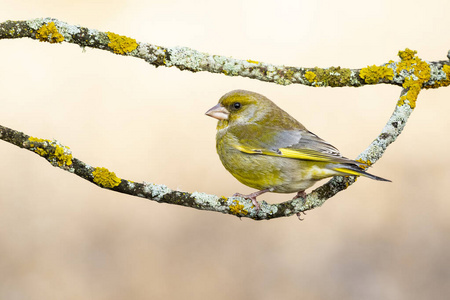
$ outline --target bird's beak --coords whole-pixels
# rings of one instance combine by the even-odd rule
[[[224,120],[228,119],[229,113],[229,111],[219,103],[207,111],[205,114],[211,117],[215,118],[219,120]]]

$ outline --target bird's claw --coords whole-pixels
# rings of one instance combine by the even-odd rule
[[[253,205],[255,206],[256,211],[259,211],[260,209],[260,205],[256,199],[256,196],[254,196],[255,193],[247,195],[244,195],[239,193],[235,193],[234,195],[233,193],[233,197],[240,197],[251,200]]]
[[[257,198],[251,198],[250,201],[251,199],[252,203],[255,207],[256,211],[259,211],[260,209],[260,205],[256,199]]]
[[[292,201],[293,200],[297,198],[301,198],[299,197],[304,198],[307,196],[305,195],[307,195],[305,191],[300,191],[293,197]]]
[[[306,191],[299,191],[293,198],[292,200],[299,198],[301,198],[305,199],[306,195],[308,195],[304,192]],[[299,220],[301,221],[305,220],[301,218],[301,214],[302,212],[305,216],[307,214],[303,211],[301,211],[296,214]],[[303,203],[304,205],[304,202]]]
[[[306,214],[306,212],[302,211],[300,212],[299,212],[296,214],[299,220],[301,221],[305,220],[301,218],[301,214],[302,212],[305,216]]]

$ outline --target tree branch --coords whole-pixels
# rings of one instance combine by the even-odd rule
[[[241,217],[249,217],[257,220],[270,219],[290,216],[299,212],[310,210],[322,205],[325,201],[352,184],[357,180],[354,176],[344,177],[338,176],[333,178],[329,182],[314,190],[304,198],[299,198],[277,204],[269,204],[264,201],[260,204],[261,208],[258,212],[250,200],[239,197],[222,197],[198,192],[190,193],[171,190],[167,186],[149,183],[138,183],[128,180],[119,178],[113,173],[104,168],[95,168],[73,157],[71,150],[55,140],[51,141],[32,137],[25,134],[0,125],[0,139],[33,152],[43,157],[54,166],[75,174],[80,177],[103,188],[164,203],[172,204],[235,215]],[[405,104],[395,108],[394,112],[380,134],[363,153],[357,157],[371,165],[380,158],[386,149],[401,133],[412,110],[409,105]],[[401,96],[408,92],[404,89]]]
[[[68,42],[109,51],[118,54],[140,58],[155,66],[177,67],[181,70],[189,70],[193,72],[205,71],[233,76],[241,76],[285,85],[295,83],[313,86],[351,86],[358,87],[363,85],[384,83],[402,86],[402,90],[392,115],[376,139],[356,158],[371,165],[381,158],[387,147],[399,136],[415,106],[419,92],[424,88],[436,88],[450,85],[450,61],[427,62],[421,59],[411,50],[399,51],[400,62],[391,61],[380,66],[370,66],[360,69],[349,69],[337,67],[323,68],[310,68],[277,66],[251,60],[240,60],[204,53],[185,47],[163,47],[150,44],[137,42],[133,39],[108,32],[103,32],[69,24],[53,19],[47,18],[24,21],[7,21],[0,24],[0,39],[27,37],[53,43]],[[326,200],[345,189],[357,180],[354,176],[342,177],[338,176],[314,190],[304,198],[299,198],[277,204],[261,203],[261,208],[258,212],[249,200],[239,197],[221,197],[198,192],[190,193],[171,190],[167,186],[149,183],[138,183],[119,178],[113,173],[102,167],[95,168],[73,157],[70,149],[58,142],[31,137],[15,130],[0,126],[0,139],[33,152],[43,157],[54,166],[75,174],[103,188],[164,203],[180,205],[203,210],[214,211],[259,220],[290,216],[322,205]]]
[[[219,55],[213,55],[185,47],[165,47],[146,43],[138,42],[134,39],[109,32],[102,32],[97,30],[70,24],[51,18],[39,18],[26,21],[7,21],[0,24],[0,39],[24,38],[24,37],[52,43],[66,42],[76,44],[82,47],[90,47],[108,51],[121,55],[139,58],[156,67],[162,66],[175,67],[181,70],[188,70],[194,72],[204,71],[224,74],[228,76],[240,76],[283,85],[300,84],[311,86],[324,86],[339,87],[346,86],[357,87],[369,84],[384,83],[402,86],[405,80],[406,74],[396,72],[397,65],[392,61],[380,66],[370,66],[359,69],[353,69],[337,67],[319,68],[280,66],[249,59],[245,60],[236,59]],[[433,75],[424,85],[431,86],[446,77],[441,66],[448,65],[449,61],[428,62]]]

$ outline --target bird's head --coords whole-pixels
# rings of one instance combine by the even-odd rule
[[[257,122],[266,117],[275,105],[268,99],[264,96],[256,93],[244,90],[235,90],[226,94],[220,98],[219,103],[207,111],[206,115],[215,118],[219,120],[219,127],[236,124]]]

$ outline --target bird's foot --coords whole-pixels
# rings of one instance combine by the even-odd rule
[[[292,201],[293,200],[300,197],[303,198],[305,198],[307,194],[306,194],[304,190],[302,191],[297,192],[297,194],[293,197]]]
[[[306,212],[302,211],[300,212],[299,212],[296,214],[299,220],[301,221],[305,220],[301,218],[301,214],[302,212],[305,216],[306,214]]]
[[[253,205],[254,205],[256,210],[259,211],[260,209],[260,205],[256,199],[256,197],[262,194],[270,191],[270,189],[265,189],[246,195],[245,195],[238,193],[236,193],[232,196],[235,197],[240,197],[251,200]]]
[[[256,199],[256,196],[253,196],[252,198],[252,194],[247,195],[239,194],[241,193],[236,193],[232,195],[234,196],[232,197],[241,197],[246,199],[250,199],[252,202],[252,203],[255,207],[258,212],[260,210],[260,206]]]
[[[305,199],[306,195],[305,191],[300,191],[292,198],[295,199],[300,197]],[[299,212],[296,214],[299,220],[301,221],[305,220],[301,218],[301,214],[302,212],[305,216],[307,214],[303,211],[301,212]]]

